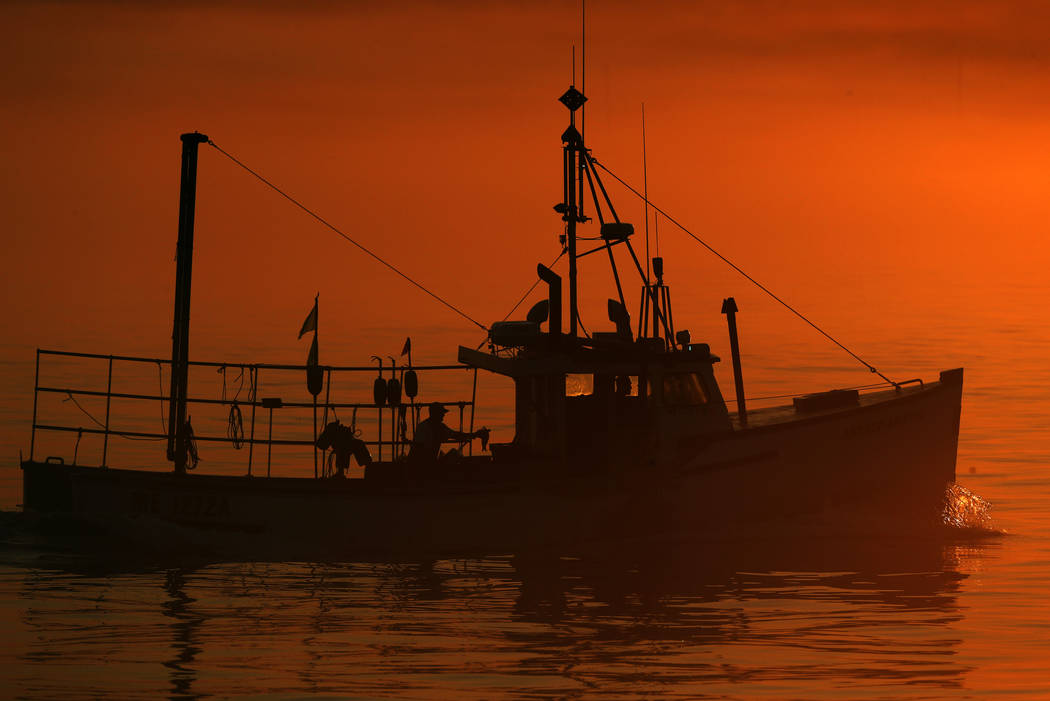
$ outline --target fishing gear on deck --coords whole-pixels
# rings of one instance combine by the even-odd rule
[[[408,405],[401,404],[398,408],[397,424],[398,438],[399,443],[404,444],[407,440],[407,415]]]
[[[373,399],[375,404],[380,407],[386,404],[388,388],[387,383],[383,375],[383,359],[377,356],[371,356],[372,360],[378,361],[379,365],[379,374],[373,384]]]
[[[187,454],[189,458],[189,463],[186,467],[187,471],[195,469],[200,461],[200,459],[194,432],[191,423],[191,417],[187,417],[185,425],[185,438],[187,449]]]
[[[240,450],[243,446],[244,438],[243,417],[238,402],[234,399],[230,409],[227,430],[227,436],[236,450]]]
[[[357,438],[355,429],[351,426],[346,426],[337,421],[332,421],[326,426],[317,439],[315,444],[319,449],[324,450],[331,448],[335,457],[336,476],[345,476],[345,472],[349,467],[351,455],[355,459],[359,466],[365,467],[372,463],[372,458],[365,442]]]
[[[243,416],[238,402],[240,393],[243,391],[245,382],[245,366],[238,366],[239,372],[232,382],[238,383],[232,399],[227,424],[227,436],[236,450],[243,448],[245,434],[243,424]],[[221,398],[223,403],[227,402],[227,365],[222,365],[215,371],[223,377]],[[254,372],[249,370],[248,387],[249,401],[254,401],[255,387]]]
[[[396,377],[392,377],[387,381],[386,390],[386,398],[391,407],[397,407],[401,405],[401,399],[402,387],[401,383]]]

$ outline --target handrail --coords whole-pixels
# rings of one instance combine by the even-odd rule
[[[46,349],[37,349],[38,354],[47,355],[101,359],[108,359],[131,362],[171,364],[170,358],[153,358],[77,352]],[[189,366],[208,367],[251,368],[285,370],[293,371],[297,370],[306,371],[306,365],[297,365],[262,363],[246,363],[203,361],[189,361]],[[395,370],[405,370],[412,369],[417,371],[450,370],[470,370],[471,366],[462,364],[440,365],[393,365]],[[377,369],[376,365],[360,366],[340,366],[320,365],[322,369],[336,371],[362,372],[366,371],[375,373]],[[389,365],[383,370],[390,370]]]
[[[167,438],[167,434],[146,432],[110,430],[40,424],[35,424],[33,428],[43,430],[48,430],[64,432],[77,432],[87,434],[104,435],[108,434],[119,436],[162,440]],[[242,439],[243,444],[252,443],[256,445],[289,445],[312,446],[314,441],[306,440],[280,439],[263,439]],[[223,436],[202,436],[194,434],[194,440],[199,441],[225,443],[233,443],[234,439]],[[362,442],[369,446],[382,445],[396,445],[396,441],[386,440],[367,440]]]
[[[36,431],[76,432],[78,436],[88,434],[103,436],[101,468],[107,466],[110,436],[144,440],[164,440],[169,434],[140,430],[120,430],[111,426],[111,403],[114,398],[152,402],[170,400],[167,395],[113,391],[114,361],[172,366],[170,359],[154,358],[45,349],[37,349],[31,446],[29,460],[35,460]],[[300,372],[307,370],[305,365],[189,361],[189,366],[248,370],[250,374],[248,397],[244,400],[223,398],[188,397],[186,402],[201,405],[251,407],[249,437],[245,438],[243,429],[239,435],[194,435],[195,441],[244,445],[248,446],[248,475],[252,474],[254,446],[291,446],[314,447],[316,436],[311,439],[272,439],[273,406],[260,398],[259,371]],[[463,364],[435,365],[408,365],[383,367],[383,373],[413,371],[439,371],[472,370],[475,374],[470,401],[444,401],[420,403],[408,399],[396,406],[371,402],[325,402],[319,406],[334,410],[353,409],[355,418],[360,408],[374,413],[363,417],[364,424],[357,422],[359,428],[378,432],[377,440],[362,440],[365,445],[378,448],[376,459],[382,461],[385,457],[383,448],[388,445],[391,459],[410,442],[406,435],[399,435],[395,427],[397,413],[404,411],[409,415],[407,425],[414,429],[425,404],[436,403],[446,407],[459,407],[459,431],[464,431],[464,410],[469,406],[472,425],[477,394],[477,369]],[[41,386],[40,381],[42,356],[49,356],[107,361],[106,391],[67,387]],[[38,415],[38,399],[42,393],[66,395],[98,428],[55,424],[39,420]],[[93,415],[75,401],[77,396],[105,398],[104,421]],[[270,436],[265,439],[255,437],[256,408],[269,409]],[[362,373],[374,375],[378,369],[373,365],[363,366],[322,366],[330,383],[333,372]],[[317,408],[313,401],[282,401],[279,407],[299,410]],[[381,427],[384,411],[390,411],[391,429],[389,437],[385,441]],[[266,458],[268,477],[270,473],[271,449]]]
[[[163,395],[145,395],[89,390],[77,390],[65,388],[38,387],[37,391],[42,392],[88,396],[93,396],[152,401],[167,401],[170,397]],[[329,402],[325,404],[319,404],[320,407],[326,406],[337,409],[350,408],[389,409],[391,405],[384,405],[380,407],[373,403],[345,403]],[[201,398],[187,398],[187,403],[232,405],[234,400],[211,399]],[[294,402],[282,400],[282,407],[305,408],[313,408],[313,402]],[[237,400],[237,405],[246,406],[264,407],[263,401]],[[447,402],[433,402],[448,406],[471,405],[471,401],[449,401]]]

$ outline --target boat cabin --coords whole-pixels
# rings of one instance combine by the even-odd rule
[[[494,324],[489,352],[459,347],[458,362],[510,378],[515,385],[515,435],[512,443],[492,446],[494,458],[535,457],[597,463],[658,460],[671,448],[666,438],[710,434],[732,430],[729,414],[713,372],[713,364],[719,361],[706,344],[688,344],[669,351],[661,337],[632,339],[630,333],[596,333],[590,338],[576,338],[560,334],[556,319],[550,319],[548,331],[540,332],[536,321],[533,333],[522,333],[520,322],[510,322],[512,331],[505,335],[501,324]]]

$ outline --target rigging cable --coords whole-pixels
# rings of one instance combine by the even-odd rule
[[[518,300],[514,305],[500,321],[506,321],[529,296],[542,281],[539,277]],[[558,256],[546,267],[552,269],[564,255],[567,249],[563,247]],[[479,349],[487,342],[488,336],[478,346]]]
[[[898,383],[894,382],[818,326],[804,315],[744,271],[688,229],[665,211],[651,202],[647,198],[601,163],[592,158],[593,162],[600,167],[633,194],[645,201],[647,205],[652,207],[656,213],[661,214],[669,221],[768,295],[867,368],[887,382],[896,387]]]
[[[442,298],[360,243],[294,198],[276,185],[223,149],[210,139],[206,142],[243,169],[280,195],[315,219],[323,225],[343,238],[374,259],[440,303],[483,330],[488,330],[484,325],[474,319],[454,305]]]
[[[517,309],[533,291],[539,284],[543,280],[537,279],[528,289],[511,309],[503,318],[501,321],[506,321]],[[551,270],[567,251],[563,248],[557,257],[553,260],[551,264],[547,266]]]
[[[77,408],[93,422],[110,435],[114,435],[129,440],[152,441],[158,441],[167,440],[167,437],[131,436],[112,429],[108,429],[104,423],[100,421],[80,404],[73,395],[72,390],[66,390],[67,398],[63,402],[71,401]],[[78,431],[82,432],[82,428]]]

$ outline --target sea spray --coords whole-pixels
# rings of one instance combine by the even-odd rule
[[[982,530],[994,530],[990,513],[992,504],[960,484],[951,484],[946,491],[943,518],[944,524],[949,527],[959,529]]]

